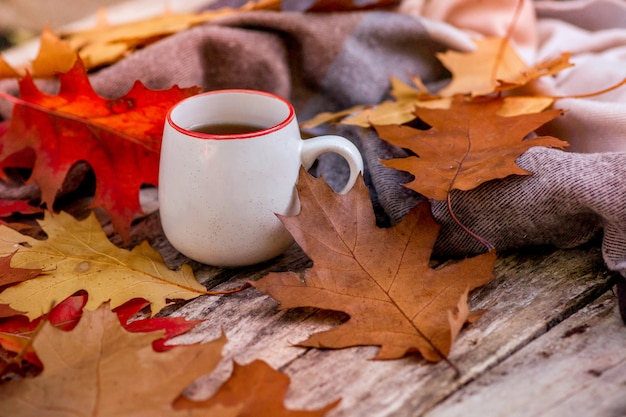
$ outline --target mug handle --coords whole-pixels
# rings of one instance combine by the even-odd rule
[[[348,162],[350,170],[350,175],[348,181],[339,194],[345,194],[354,186],[359,174],[363,172],[363,162],[361,154],[355,145],[347,139],[341,136],[333,135],[324,135],[303,140],[301,152],[301,157],[302,165],[308,170],[319,156],[327,152],[331,152],[339,154]]]

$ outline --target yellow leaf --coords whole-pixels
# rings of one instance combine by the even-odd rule
[[[362,105],[358,105],[335,113],[329,112],[323,112],[310,119],[307,120],[300,124],[300,127],[306,129],[314,128],[323,124],[331,122],[360,111],[365,110],[369,106]]]
[[[403,82],[396,77],[392,77],[390,95],[394,97],[396,101],[384,101],[379,104],[345,119],[340,123],[355,126],[368,127],[375,125],[404,124],[416,118],[414,111],[417,106],[431,108],[445,108],[449,107],[449,99],[440,99],[429,94],[419,79],[414,80],[418,87],[417,89]]]
[[[355,115],[342,120],[341,124],[354,125],[368,128],[373,124],[383,125],[394,124],[402,124],[410,121],[416,118],[414,111],[416,105],[416,101],[385,101],[374,107],[363,111]]]
[[[574,66],[569,60],[571,53],[567,52],[554,59],[541,62],[534,66],[523,71],[516,76],[509,79],[503,79],[499,80],[499,85],[497,89],[499,91],[520,87],[538,78],[555,74],[567,68]]]
[[[14,78],[19,76],[19,73],[1,57],[0,58],[0,78]]]
[[[109,300],[113,309],[133,298],[143,298],[151,302],[153,315],[162,309],[170,299],[191,299],[208,292],[196,279],[189,265],[185,265],[178,271],[172,271],[164,264],[161,256],[145,242],[130,251],[118,248],[110,242],[93,214],[83,221],[78,221],[67,213],[47,214],[40,224],[48,236],[46,240],[33,239],[5,226],[0,226],[0,253],[5,254],[15,252],[10,266],[33,269],[41,269],[45,272],[37,277],[8,288],[0,294],[0,304],[8,304],[16,310],[24,312],[29,318],[33,319],[47,313],[51,307],[80,290],[86,290],[89,295],[86,309],[93,310]]]
[[[493,92],[498,86],[498,80],[515,79],[528,67],[505,38],[485,38],[476,40],[476,50],[466,53],[451,51],[437,54],[438,59],[450,70],[453,76],[451,83],[438,93],[442,96],[452,96],[456,94],[486,95]]]
[[[75,51],[78,51],[87,68],[92,68],[110,64],[139,48],[147,45],[165,37],[215,19],[221,17],[240,12],[256,10],[271,10],[276,8],[280,1],[276,0],[266,0],[258,2],[249,2],[237,9],[227,7],[198,13],[187,13],[177,14],[167,13],[156,17],[114,25],[107,24],[100,19],[99,23],[94,28],[66,34],[64,37]]]
[[[68,42],[62,40],[47,27],[45,27],[41,35],[40,42],[41,42],[39,52],[36,58],[31,62],[31,74],[35,77],[51,77],[55,76],[59,73],[64,73],[70,70],[74,65],[77,58],[77,54],[73,49]]]
[[[542,112],[553,104],[554,99],[550,97],[536,96],[512,96],[503,98],[503,106],[495,113],[499,116],[508,117]]]
[[[58,37],[47,27],[42,32],[40,39],[40,44],[38,54],[31,63],[20,68],[14,68],[0,57],[0,78],[17,78],[23,76],[28,70],[33,77],[41,78],[52,77],[68,71],[72,68],[75,63],[78,56],[69,44]]]
[[[519,56],[506,38],[485,38],[476,40],[476,50],[466,53],[451,51],[437,54],[438,59],[450,70],[453,76],[450,84],[441,90],[439,94],[446,97],[457,94],[486,95],[498,91],[508,90],[522,86],[540,77],[554,74],[574,65],[568,61],[571,54],[565,53],[555,59],[542,62],[533,66],[528,66]]]

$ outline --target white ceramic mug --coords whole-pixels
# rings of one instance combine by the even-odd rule
[[[214,266],[231,267],[255,264],[276,257],[289,247],[293,239],[275,214],[296,215],[300,208],[295,186],[301,166],[309,168],[320,154],[333,151],[346,159],[350,167],[350,176],[341,193],[345,193],[351,189],[363,167],[362,156],[350,141],[340,136],[328,135],[302,140],[293,107],[289,102],[273,94],[250,90],[220,90],[197,95],[181,101],[169,111],[165,125],[161,151],[158,193],[161,220],[165,236],[176,249],[191,259]],[[216,124],[246,124],[258,126],[253,131],[237,134],[203,133],[198,126]]]

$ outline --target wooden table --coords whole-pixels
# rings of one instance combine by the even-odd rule
[[[281,311],[276,301],[252,288],[233,295],[204,297],[169,307],[164,314],[206,320],[188,333],[175,339],[175,343],[193,343],[212,340],[224,331],[229,340],[224,352],[224,357],[245,364],[261,358],[293,379],[286,403],[289,408],[308,409],[318,408],[341,397],[341,405],[327,415],[334,417],[345,416],[482,416],[626,416],[626,329],[619,316],[612,287],[618,277],[605,268],[597,241],[584,247],[567,250],[537,248],[501,255],[497,263],[494,281],[470,295],[473,309],[487,308],[483,318],[463,331],[453,347],[450,359],[462,371],[459,378],[446,363],[430,364],[417,356],[391,361],[371,361],[378,348],[371,346],[332,350],[309,349],[293,346],[312,332],[330,328],[346,318],[339,313],[306,308]],[[285,255],[270,263],[243,269],[223,270],[190,262],[201,282],[213,289],[232,288],[260,277],[271,270],[302,269],[311,263],[295,244]],[[135,239],[147,238],[164,256],[168,264],[174,269],[187,260],[171,248],[161,232],[157,213],[153,213],[135,225]],[[207,398],[227,378],[232,368],[231,360],[225,360],[215,373],[196,382],[187,392],[193,399]]]

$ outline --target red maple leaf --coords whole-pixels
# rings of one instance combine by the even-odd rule
[[[52,309],[48,315],[29,321],[28,317],[18,314],[10,317],[0,318],[0,346],[8,351],[17,353],[22,352],[24,360],[40,367],[42,366],[30,343],[31,338],[42,320],[47,320],[54,326],[62,330],[69,331],[74,329],[80,320],[88,296],[85,291],[69,297]],[[133,332],[150,332],[160,330],[165,330],[165,336],[153,342],[153,349],[158,352],[166,351],[174,345],[164,345],[169,339],[186,332],[198,324],[202,320],[188,320],[184,317],[150,318],[138,319],[129,323],[129,319],[150,303],[145,300],[141,299],[133,299],[113,310],[117,314],[121,324],[126,330]]]
[[[15,102],[9,128],[0,139],[0,167],[11,167],[9,160],[29,148],[35,152],[30,180],[38,184],[42,192],[42,200],[50,210],[56,195],[70,169],[79,161],[86,161],[92,168],[96,177],[96,188],[93,206],[104,208],[108,213],[115,229],[124,238],[128,237],[131,221],[136,214],[141,212],[138,193],[143,184],[157,185],[160,146],[165,116],[171,106],[182,99],[199,92],[199,87],[181,88],[175,86],[168,90],[149,90],[138,80],[127,94],[117,99],[109,99],[98,95],[91,85],[82,61],[78,60],[70,71],[59,75],[60,90],[58,95],[46,94],[38,89],[31,76],[27,75],[19,81],[20,99],[1,92],[1,96]]]

